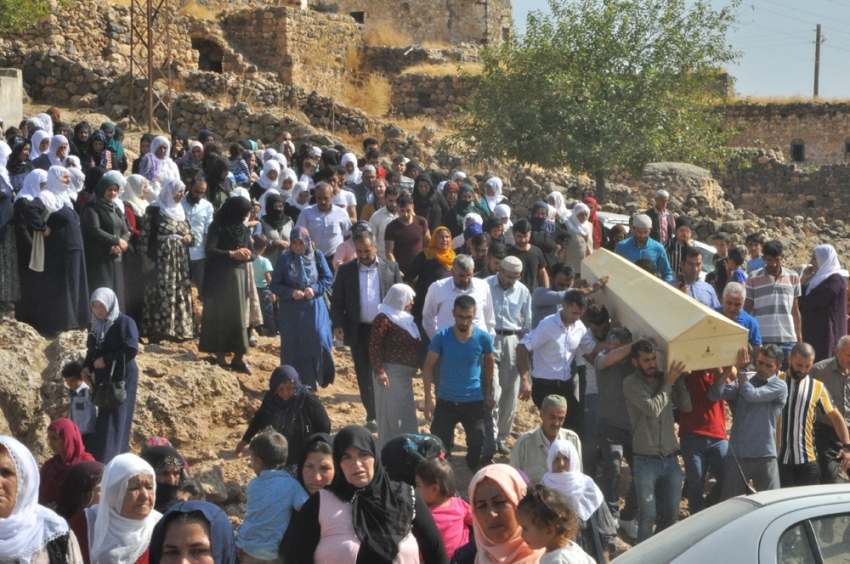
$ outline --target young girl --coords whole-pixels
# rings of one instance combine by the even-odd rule
[[[456,485],[451,465],[443,458],[431,458],[420,462],[416,468],[415,475],[416,491],[429,508],[440,533],[444,541],[447,556],[451,559],[456,549],[468,543],[470,530],[473,524],[471,509],[467,502],[456,496]]]
[[[316,173],[316,161],[309,158],[308,159],[304,159],[302,167],[302,173],[299,181],[306,183],[308,188],[312,194],[315,186],[314,177]]]
[[[578,531],[578,517],[566,503],[558,492],[542,484],[529,485],[526,495],[517,506],[517,520],[522,529],[522,536],[529,548],[534,550],[545,549],[545,554],[539,559],[540,564],[595,564],[595,561],[576,544],[568,539],[575,537]]]

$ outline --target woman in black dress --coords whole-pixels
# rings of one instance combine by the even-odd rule
[[[107,464],[117,455],[129,452],[130,435],[138,387],[138,368],[135,359],[139,349],[138,329],[132,318],[121,313],[118,307],[116,294],[107,288],[98,288],[90,299],[91,327],[87,342],[87,352],[83,365],[83,375],[90,383],[93,393],[97,394],[97,386],[113,381],[123,381],[127,398],[116,408],[99,407],[95,427],[88,449],[97,461]]]
[[[118,308],[124,310],[125,299],[124,292],[124,276],[122,255],[129,247],[129,233],[123,213],[116,203],[120,187],[117,181],[108,173],[102,177],[95,187],[94,197],[90,199],[82,212],[82,233],[85,252],[87,275],[90,287],[95,288],[107,287],[113,290],[118,298]]]
[[[248,229],[244,223],[252,209],[251,202],[244,197],[226,198],[211,226],[207,235],[204,283],[204,306],[199,347],[199,351],[215,353],[217,364],[223,368],[249,373],[251,369],[243,359],[249,348],[247,328],[247,312],[249,292],[248,284],[254,282],[248,278],[246,264],[256,258]],[[228,366],[224,357],[229,351],[234,353],[232,363]]]
[[[68,191],[71,186],[71,177],[65,168],[53,166],[49,169],[46,186],[29,204],[26,211],[27,224],[35,239],[43,236],[43,251],[41,265],[32,262],[34,295],[39,297],[32,306],[32,324],[41,333],[54,334],[85,326],[88,322],[88,289],[83,242],[79,216],[73,209]]]

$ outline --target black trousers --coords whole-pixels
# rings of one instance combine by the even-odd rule
[[[820,484],[841,484],[846,483],[844,479],[839,476],[840,463],[837,457],[843,445],[832,425],[826,425],[816,421],[814,429],[815,446],[818,458],[818,463],[820,471]]]
[[[565,421],[562,427],[572,430],[582,436],[583,410],[581,405],[577,396],[576,383],[576,378],[574,377],[567,381],[532,378],[532,401],[539,410],[544,398],[550,395],[559,395],[565,398],[567,402],[567,412]]]
[[[369,355],[369,345],[371,338],[371,333],[372,325],[369,323],[360,323],[358,329],[357,344],[351,347],[351,353],[353,361],[362,403],[366,411],[367,417],[367,421],[376,420],[376,415],[374,393],[374,382],[371,362]]]
[[[818,485],[820,482],[820,474],[819,467],[817,462],[795,465],[785,464],[779,463],[779,470],[780,484],[782,488],[811,485]]]
[[[447,453],[451,453],[454,441],[454,432],[456,424],[460,422],[466,435],[467,447],[466,464],[473,472],[477,470],[479,466],[485,438],[485,417],[492,417],[487,411],[485,401],[465,402],[455,402],[437,398],[430,432],[442,440],[446,448]]]

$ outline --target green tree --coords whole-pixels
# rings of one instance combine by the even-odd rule
[[[728,101],[729,92],[717,84],[719,69],[739,57],[725,41],[726,32],[734,25],[738,0],[718,11],[702,0],[688,6],[684,0],[549,0],[551,16],[536,11],[528,16],[526,35],[482,51],[483,67],[479,86],[466,105],[466,114],[455,124],[459,130],[456,139],[477,150],[481,157],[511,159],[548,168],[565,167],[595,177],[598,198],[604,197],[605,174],[622,169],[639,172],[646,163],[670,159],[706,165],[721,156],[732,131],[722,129],[723,113],[716,108]]]
[[[50,15],[51,11],[51,4],[50,0],[0,0],[0,32],[11,31],[23,31],[32,27],[37,24],[40,19]],[[59,0],[58,5],[62,7],[68,7],[73,4],[73,0]]]

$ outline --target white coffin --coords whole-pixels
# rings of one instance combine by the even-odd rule
[[[688,370],[698,370],[733,365],[736,359],[737,351],[748,345],[748,330],[621,257],[604,249],[599,249],[582,261],[582,277],[590,284],[607,275],[611,279],[604,288],[590,297],[596,302],[605,305],[613,320],[628,328],[635,338],[647,336],[654,338],[659,350],[659,367],[666,366],[666,359],[683,362]]]

